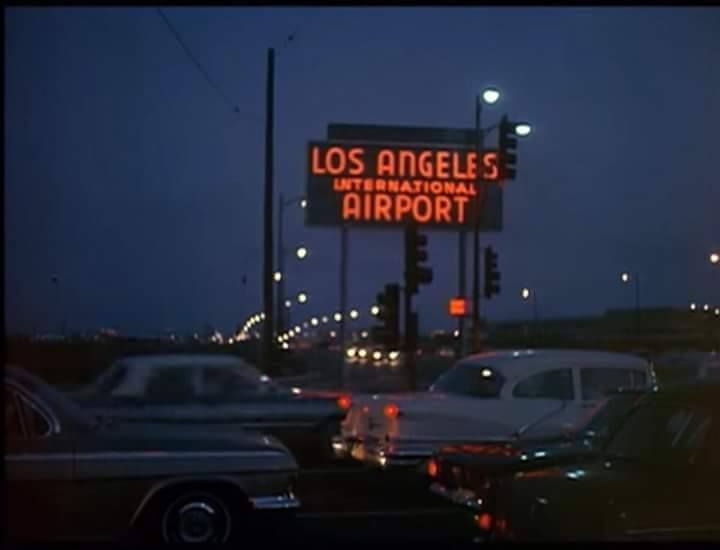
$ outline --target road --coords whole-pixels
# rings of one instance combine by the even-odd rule
[[[296,492],[304,505],[296,526],[301,539],[368,543],[394,541],[446,541],[454,538],[459,542],[469,542],[476,534],[469,515],[429,493],[426,478],[415,471],[393,473],[353,466],[329,469],[302,471]],[[382,393],[403,391],[405,387],[405,372],[402,365],[344,362],[344,389],[352,393]],[[316,353],[311,357],[312,365],[311,375],[305,378],[306,383],[298,385],[315,389],[337,389],[339,385],[339,355],[326,352]],[[419,358],[417,367],[419,388],[426,387],[453,363],[451,358]]]

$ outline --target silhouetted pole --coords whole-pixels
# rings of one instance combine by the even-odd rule
[[[273,330],[274,326],[273,303],[273,181],[274,109],[274,49],[270,48],[268,54],[266,97],[265,165],[264,214],[263,232],[264,238],[263,279],[263,308],[265,316],[263,327],[263,335],[261,361],[262,368],[268,372],[271,368],[271,358],[273,347]]]

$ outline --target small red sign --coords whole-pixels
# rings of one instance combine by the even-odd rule
[[[450,315],[456,317],[461,317],[466,315],[467,311],[467,300],[464,298],[456,298],[458,297],[449,299],[448,307]]]

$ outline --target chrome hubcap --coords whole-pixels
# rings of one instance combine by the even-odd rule
[[[219,542],[226,542],[231,529],[231,517],[224,505],[209,495],[194,495],[182,497],[169,507],[164,517],[162,526],[164,539],[168,542],[196,543]]]

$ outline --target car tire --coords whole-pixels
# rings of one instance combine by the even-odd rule
[[[223,543],[234,542],[242,528],[243,521],[249,511],[245,497],[223,487],[206,487],[199,486],[181,488],[165,491],[154,498],[133,529],[132,540],[147,543]]]

